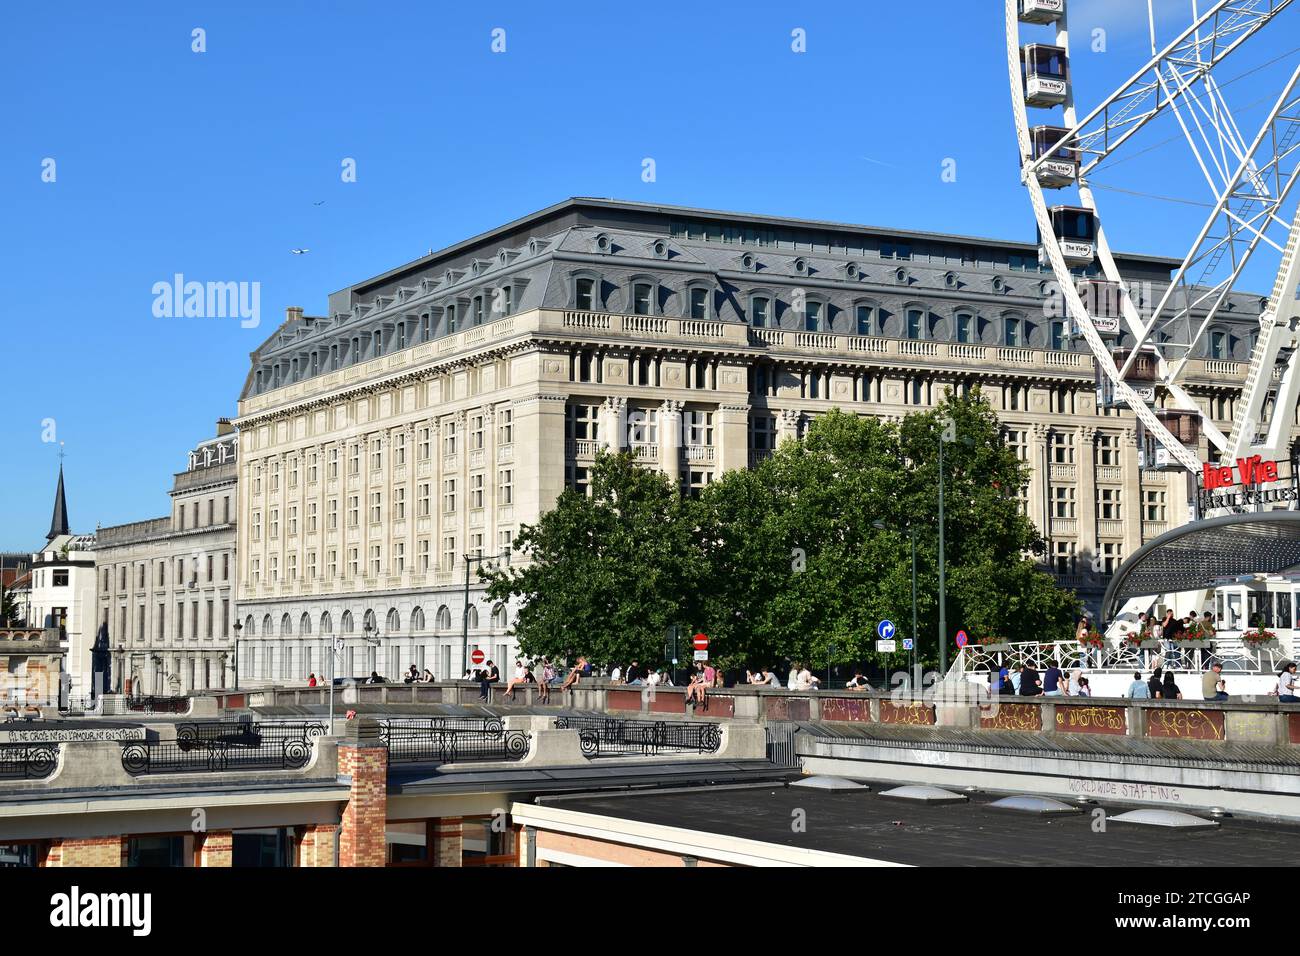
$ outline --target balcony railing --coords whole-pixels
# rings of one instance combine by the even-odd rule
[[[0,745],[0,779],[12,780],[19,779],[44,779],[49,777],[57,766],[59,746],[57,743],[35,743],[31,744]]]
[[[470,760],[491,761],[514,761],[522,759],[529,751],[531,736],[524,731],[460,729],[454,728],[381,726],[381,737],[387,746],[390,763],[450,763]]]
[[[682,447],[681,452],[684,459],[689,462],[700,463],[711,463],[715,461],[716,457],[716,450],[714,446],[694,445],[687,445]]]
[[[310,763],[316,738],[324,734],[324,724],[310,723],[278,725],[231,722],[208,722],[204,724],[180,725],[176,742],[134,742],[123,746],[121,760],[124,771],[134,776],[163,773],[222,772],[236,770],[301,770]]]
[[[590,758],[622,754],[651,755],[669,751],[680,752],[715,753],[721,747],[721,733],[719,724],[689,722],[644,721],[611,718],[562,716],[555,719],[556,729],[578,729],[582,752]]]

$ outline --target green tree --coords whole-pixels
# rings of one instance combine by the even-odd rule
[[[834,410],[814,420],[803,440],[786,442],[754,470],[728,474],[704,491],[700,504],[708,579],[701,585],[705,624],[723,661],[759,665],[787,657],[819,666],[874,656],[875,625],[881,618],[893,618],[904,636],[911,632],[910,530],[917,536],[919,647],[924,662],[937,663],[938,442],[949,418],[957,437],[944,448],[947,611],[950,644],[958,627],[978,638],[1040,639],[1067,635],[1079,604],[1035,566],[1030,554],[1042,545],[1032,524],[1020,511],[1014,492],[1027,481],[1024,466],[1004,444],[998,419],[976,393],[971,398],[950,398],[932,412],[910,416],[897,425]]]
[[[629,454],[600,454],[590,472],[590,496],[569,489],[561,494],[554,508],[542,516],[537,525],[522,526],[513,546],[527,561],[523,566],[486,568],[479,573],[494,601],[514,596],[524,599],[514,627],[523,654],[557,659],[583,653],[597,664],[626,664],[632,660],[660,662],[667,626],[692,619],[701,555],[691,501],[682,498],[664,474],[637,467]]]

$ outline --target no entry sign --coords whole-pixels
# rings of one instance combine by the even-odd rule
[[[480,649],[476,649],[471,652],[470,658],[473,664],[478,665],[483,663],[485,659],[485,653]]]
[[[695,649],[699,651],[707,651],[709,644],[709,639],[702,632],[694,636],[693,641]]]

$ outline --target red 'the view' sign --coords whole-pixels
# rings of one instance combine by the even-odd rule
[[[1278,461],[1263,461],[1261,456],[1256,455],[1249,458],[1238,458],[1236,464],[1237,476],[1234,480],[1233,466],[1219,466],[1203,463],[1203,482],[1204,490],[1209,491],[1240,484],[1249,486],[1279,480]]]

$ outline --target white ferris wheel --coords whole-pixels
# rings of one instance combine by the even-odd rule
[[[1067,0],[1005,0],[1008,63],[1023,182],[1031,200],[1040,235],[1040,261],[1052,268],[1073,333],[1085,339],[1097,362],[1099,399],[1107,406],[1126,406],[1136,415],[1152,467],[1200,472],[1200,436],[1225,465],[1245,456],[1289,457],[1291,428],[1300,391],[1300,305],[1298,301],[1300,220],[1294,190],[1300,170],[1300,46],[1275,60],[1295,66],[1276,97],[1267,96],[1268,114],[1260,126],[1239,127],[1223,91],[1236,53],[1263,33],[1279,37],[1287,28],[1285,12],[1293,0],[1179,0],[1186,12],[1170,31],[1167,2],[1158,18],[1152,0],[1147,0],[1151,55],[1123,84],[1090,108],[1076,105],[1072,80]],[[1210,210],[1199,233],[1187,236],[1187,253],[1166,289],[1144,302],[1119,274],[1095,194],[1114,158],[1167,145],[1166,139],[1152,146],[1151,121],[1165,117],[1175,120],[1190,158],[1207,183],[1204,205]],[[1226,435],[1181,384],[1196,345],[1224,309],[1251,261],[1254,273],[1277,276],[1264,302],[1243,390]],[[1159,46],[1157,32],[1173,38]],[[1300,35],[1293,17],[1290,36]]]

